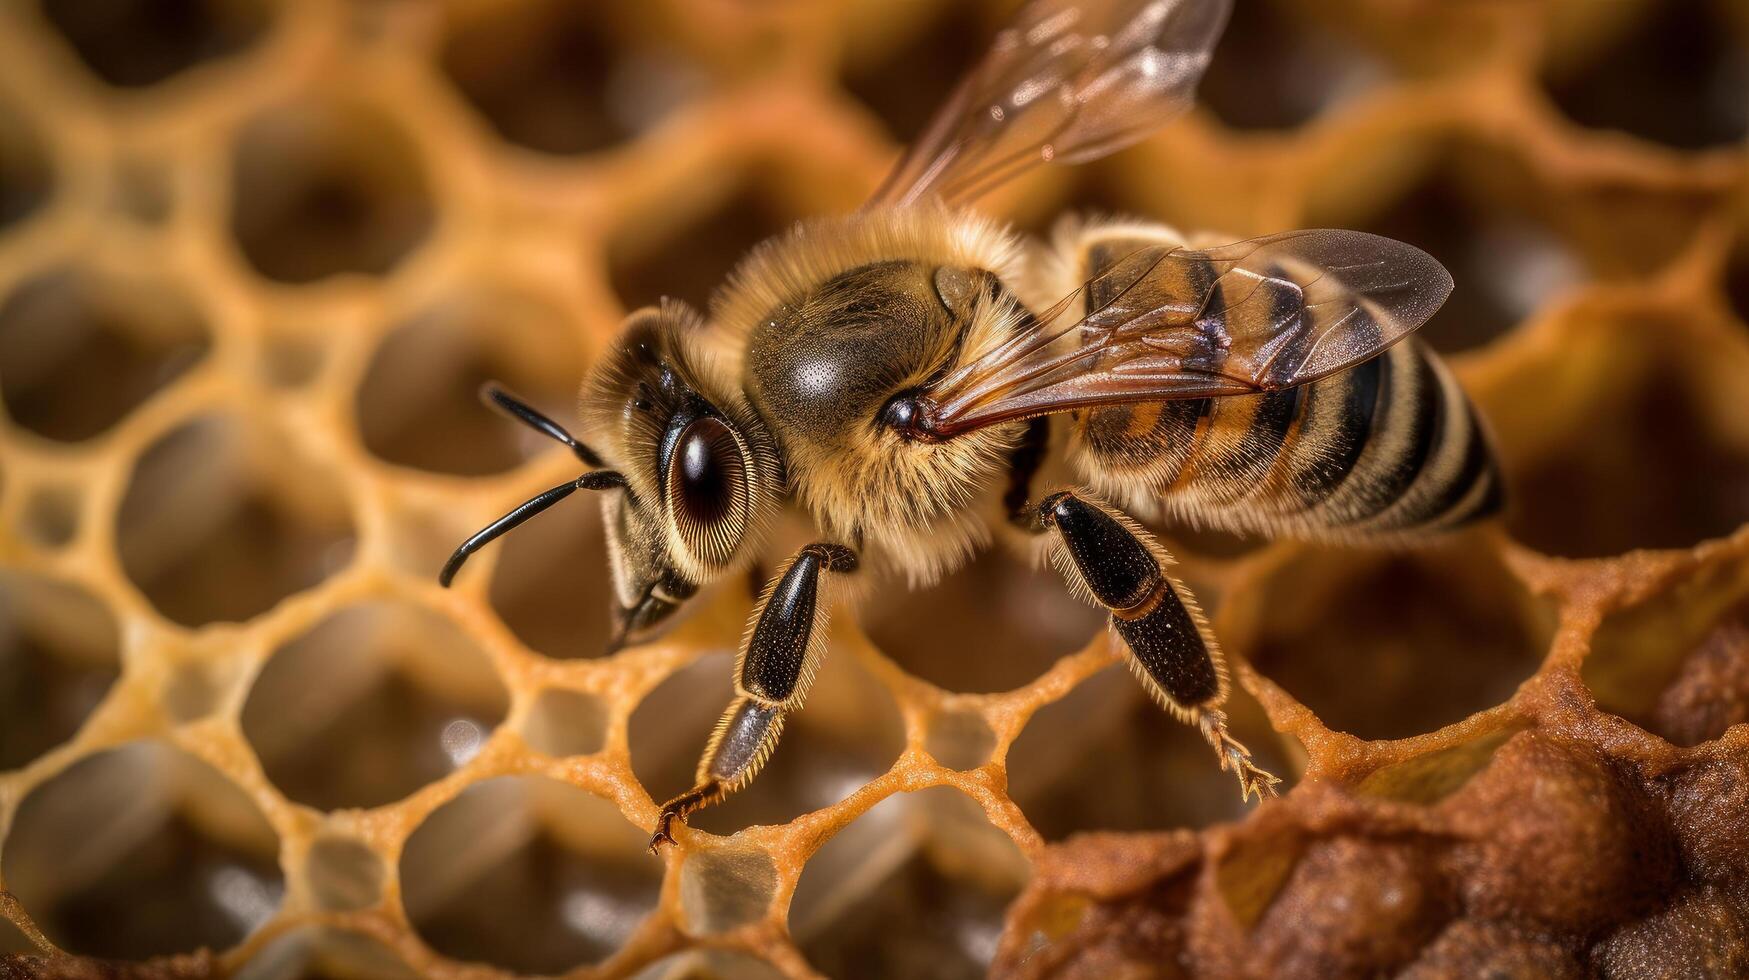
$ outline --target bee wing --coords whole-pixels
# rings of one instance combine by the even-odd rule
[[[1032,0],[998,36],[984,59],[962,82],[870,202],[874,206],[903,206],[933,194],[950,203],[977,197],[1031,167],[1046,163],[1074,164],[1094,160],[1138,141],[1186,108],[1228,16],[1231,0]]]
[[[1028,319],[1018,331],[922,393],[926,427],[944,437],[1006,420],[1099,405],[1262,393],[1305,384],[1370,359],[1420,326],[1444,303],[1453,283],[1437,260],[1415,248],[1371,233],[1308,229],[1203,250],[1159,245],[1132,252],[1039,317]],[[1070,310],[1084,295],[1085,316],[1077,320]]]

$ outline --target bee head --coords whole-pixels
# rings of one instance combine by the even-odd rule
[[[613,577],[618,629],[614,646],[646,639],[658,632],[704,584],[751,561],[754,541],[777,504],[781,478],[774,442],[734,382],[733,373],[720,365],[700,344],[701,317],[683,303],[666,302],[631,314],[620,336],[593,370],[584,388],[584,415],[592,443],[625,479],[623,488],[603,496],[604,518]]]

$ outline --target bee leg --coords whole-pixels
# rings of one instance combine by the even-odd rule
[[[1077,491],[1058,491],[1047,496],[1034,512],[1035,528],[1041,532],[1056,531],[1052,557],[1072,588],[1109,610],[1113,629],[1123,641],[1133,671],[1158,701],[1186,723],[1195,725],[1216,752],[1222,768],[1236,773],[1243,797],[1273,795],[1279,779],[1254,764],[1248,749],[1228,733],[1225,713],[1220,710],[1228,690],[1222,653],[1192,595],[1166,571],[1172,560],[1150,535],[1126,516]]]
[[[764,593],[755,611],[755,623],[743,643],[736,670],[736,697],[722,717],[701,758],[694,787],[663,805],[649,845],[654,853],[662,843],[674,843],[672,831],[674,823],[746,786],[758,773],[779,741],[785,714],[800,708],[823,650],[829,604],[822,599],[822,573],[850,573],[859,565],[855,552],[839,544],[815,543],[801,549]]]

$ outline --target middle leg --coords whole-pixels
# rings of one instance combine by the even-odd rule
[[[1074,591],[1108,610],[1112,628],[1122,641],[1132,670],[1157,701],[1182,720],[1195,726],[1216,752],[1222,768],[1236,773],[1243,797],[1274,795],[1278,778],[1255,765],[1248,749],[1229,734],[1223,706],[1228,687],[1222,654],[1193,596],[1166,571],[1171,561],[1162,548],[1134,521],[1078,491],[1058,491],[1047,496],[1034,512],[1034,530],[1055,535],[1051,557]]]

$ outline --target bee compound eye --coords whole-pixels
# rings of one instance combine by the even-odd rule
[[[741,444],[732,429],[720,418],[705,415],[688,424],[679,437],[670,462],[667,482],[670,510],[683,539],[699,557],[713,563],[727,562],[745,527],[748,492],[746,462]]]

